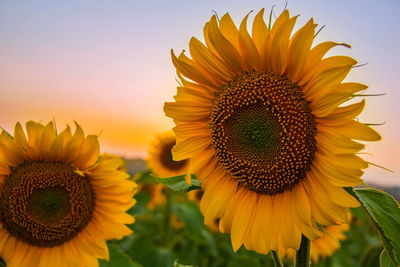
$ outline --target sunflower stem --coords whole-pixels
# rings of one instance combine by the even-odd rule
[[[164,218],[163,227],[162,238],[161,240],[162,244],[167,245],[167,244],[169,240],[169,229],[170,225],[171,209],[171,195],[170,190],[165,190],[166,197],[166,201],[164,209]]]
[[[310,240],[303,235],[302,234],[302,238],[299,250],[296,252],[295,267],[310,267]]]
[[[273,260],[275,264],[275,267],[283,267],[282,261],[281,260],[277,251],[273,251],[273,250],[271,251],[272,253]]]

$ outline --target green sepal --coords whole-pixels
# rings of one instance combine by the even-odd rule
[[[167,186],[171,189],[175,191],[177,191],[181,193],[185,193],[194,190],[201,189],[200,184],[196,179],[196,178],[192,173],[191,178],[192,185],[187,184],[185,177],[186,175],[175,176],[173,177],[163,178],[157,177],[152,175],[154,178],[156,182],[161,183]]]

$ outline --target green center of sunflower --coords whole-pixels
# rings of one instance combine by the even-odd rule
[[[251,72],[239,76],[222,87],[214,102],[210,116],[210,122],[212,145],[219,161],[234,178],[249,189],[258,193],[271,195],[289,190],[305,176],[310,167],[316,148],[315,136],[316,132],[316,124],[309,105],[299,87],[289,81],[286,77],[266,72]]]
[[[94,194],[87,178],[76,173],[73,167],[67,164],[60,163],[38,162],[27,162],[13,169],[6,179],[2,189],[2,193],[0,197],[0,220],[9,233],[15,237],[34,246],[45,247],[51,247],[60,245],[73,238],[87,225],[91,218],[94,205]]]
[[[187,160],[178,161],[174,161],[173,158],[171,151],[173,147],[176,143],[175,141],[164,144],[162,145],[160,156],[160,160],[163,166],[168,169],[174,171],[178,171],[182,169],[186,166]]]

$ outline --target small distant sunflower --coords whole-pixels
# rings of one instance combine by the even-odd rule
[[[110,259],[106,241],[115,238],[119,239],[132,233],[126,225],[134,222],[134,218],[125,212],[136,203],[133,197],[136,187],[135,183],[127,180],[129,174],[118,170],[125,162],[120,158],[112,157],[106,158],[99,156],[99,143],[96,135],[85,136],[81,127],[76,123],[76,130],[73,135],[69,126],[58,134],[55,125],[51,122],[45,125],[31,121],[26,124],[27,138],[19,122],[16,124],[13,137],[3,130],[0,136],[0,255],[9,266],[98,266],[97,258]]]
[[[323,236],[312,241],[310,247],[310,254],[311,258],[314,263],[318,262],[321,258],[324,259],[324,258],[332,256],[333,253],[341,247],[339,242],[346,239],[345,231],[346,233],[350,228],[350,224],[342,224],[340,225],[331,225],[324,228],[329,234],[329,235],[325,232]],[[286,256],[292,259],[296,256],[296,251],[292,249],[288,249],[286,250],[280,250],[279,253],[280,256],[285,257]]]
[[[141,172],[134,174],[133,181],[134,181],[138,183],[138,187],[137,191],[140,192],[144,192],[148,194],[149,196],[149,200],[146,207],[148,210],[152,210],[157,207],[160,206],[164,205],[166,201],[165,190],[167,190],[166,186],[160,183],[150,182],[140,182],[140,180],[145,173]]]
[[[353,58],[342,56],[323,57],[328,50],[339,45],[350,46],[333,42],[324,42],[312,47],[316,25],[312,19],[292,35],[297,16],[291,18],[287,9],[282,12],[270,28],[263,20],[263,9],[254,18],[251,37],[247,29],[247,15],[243,20],[238,30],[228,13],[218,21],[214,15],[204,28],[204,44],[195,38],[190,39],[189,48],[191,59],[182,52],[177,58],[172,51],[172,59],[181,82],[174,102],[166,103],[164,109],[166,115],[174,120],[177,142],[173,149],[174,160],[190,160],[188,173],[194,173],[205,191],[200,206],[206,223],[219,218],[221,231],[231,234],[232,245],[235,252],[243,244],[249,249],[262,253],[267,253],[280,247],[298,249],[303,235],[312,240],[323,235],[317,224],[326,225],[347,222],[346,214],[349,207],[355,207],[360,205],[343,187],[351,187],[362,183],[361,175],[368,164],[356,154],[365,146],[354,140],[377,141],[381,138],[377,132],[355,119],[364,108],[365,100],[347,106],[341,105],[351,98],[354,93],[368,88],[362,84],[342,81],[357,62]]]
[[[188,192],[187,194],[188,200],[194,202],[199,205],[200,205],[200,202],[202,197],[204,193],[204,191],[200,189],[196,189],[198,190],[193,190]]]
[[[204,191],[200,189],[196,190],[193,190],[188,192],[188,200],[189,200],[196,203],[196,204],[200,205],[201,199],[204,193]],[[215,233],[219,233],[219,219],[214,219],[216,220],[208,221],[206,225],[211,231]]]
[[[174,133],[171,131],[169,131],[156,135],[150,146],[148,150],[148,156],[146,161],[148,169],[150,169],[156,176],[161,177],[170,177],[184,174],[187,172],[188,164],[188,160],[184,160],[176,161],[172,158],[171,150],[176,143],[176,139]]]

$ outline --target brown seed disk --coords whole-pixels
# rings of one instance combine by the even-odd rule
[[[177,142],[173,141],[168,143],[163,144],[161,148],[160,159],[162,165],[167,169],[174,171],[178,171],[182,169],[186,166],[187,160],[175,161],[173,159],[172,155],[171,150],[176,143]]]
[[[60,163],[38,162],[27,162],[17,167],[12,169],[1,189],[0,202],[0,221],[10,234],[16,238],[34,246],[45,247],[51,247],[60,245],[73,238],[87,225],[91,218],[95,203],[95,197],[89,182],[87,178],[76,173],[73,167],[67,164]]]
[[[234,178],[249,189],[258,193],[271,195],[289,190],[303,178],[310,167],[316,148],[316,123],[309,104],[300,88],[291,82],[284,76],[266,72],[250,72],[238,76],[226,85],[222,87],[214,102],[210,116],[210,122],[212,145],[219,161]]]

